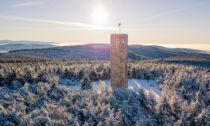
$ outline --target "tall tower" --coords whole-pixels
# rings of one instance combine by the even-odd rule
[[[126,34],[111,34],[111,87],[114,88],[127,88],[128,86],[128,70],[127,65],[128,57],[128,35]]]

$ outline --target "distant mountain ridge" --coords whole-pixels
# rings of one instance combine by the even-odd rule
[[[29,49],[36,49],[40,48],[38,49],[47,48],[54,47],[56,46],[52,44],[54,44],[53,42],[49,42],[33,41],[16,41],[4,40],[0,40],[0,53],[3,53],[16,50]]]
[[[51,44],[49,45],[57,44],[54,42],[40,41],[36,41],[24,40],[17,41],[9,40],[0,40],[0,45],[14,44]]]
[[[110,58],[110,45],[108,44],[90,44],[86,45],[75,45],[71,46],[55,47],[46,48],[38,49],[27,49],[11,51],[7,53],[1,54],[0,55],[0,60],[11,60],[16,59],[14,60],[31,59],[40,59],[61,60],[109,60]],[[198,59],[204,61],[210,61],[210,55],[206,54],[202,51],[190,49],[170,48],[163,47],[161,46],[156,46],[134,45],[129,45],[128,50],[128,58],[131,60],[136,60],[157,59],[175,59],[196,60]]]

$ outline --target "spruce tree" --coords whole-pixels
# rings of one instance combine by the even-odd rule
[[[82,82],[81,89],[82,90],[87,90],[92,89],[91,81],[90,81],[89,77],[85,76]]]

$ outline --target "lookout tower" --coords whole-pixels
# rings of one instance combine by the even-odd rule
[[[111,69],[111,87],[114,88],[127,88],[128,86],[128,68],[127,64],[128,60],[128,35],[126,34],[121,34],[121,25],[119,22],[119,34],[111,34]]]

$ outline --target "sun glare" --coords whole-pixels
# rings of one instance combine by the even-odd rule
[[[99,6],[95,8],[93,12],[93,16],[92,14],[94,22],[97,24],[102,25],[106,23],[107,21],[108,16],[107,18],[107,14],[106,10],[101,6]]]

